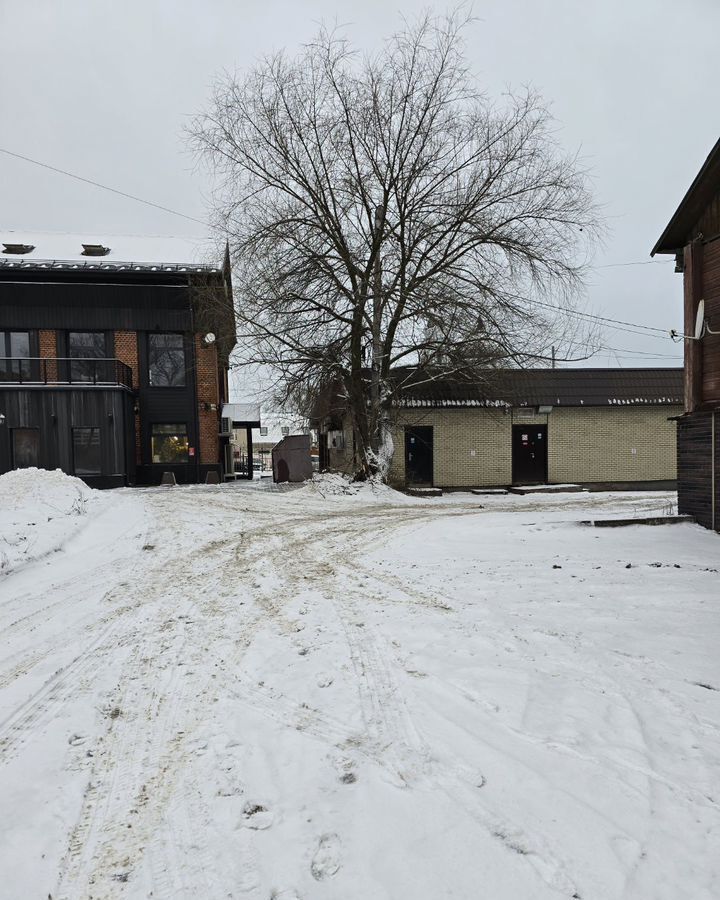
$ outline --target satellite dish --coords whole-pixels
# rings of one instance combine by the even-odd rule
[[[215,333],[209,332],[204,336],[203,340],[205,344],[209,346],[215,342],[216,338]]]
[[[695,340],[700,340],[703,335],[705,324],[704,303],[704,299],[699,301],[696,318],[694,337]]]

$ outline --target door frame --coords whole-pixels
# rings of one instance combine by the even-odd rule
[[[549,429],[547,423],[526,425],[521,423],[513,422],[511,428],[511,471],[512,484],[533,484],[535,483],[544,484],[548,483],[548,441]],[[515,435],[524,431],[529,432],[541,430],[544,432],[543,447],[543,457],[540,466],[542,476],[540,480],[530,480],[519,477]]]
[[[405,483],[426,486],[434,486],[434,426],[419,426],[405,425],[404,430],[404,454],[405,476]],[[422,431],[429,432],[429,441],[423,441],[424,444],[428,451],[429,459],[429,481],[411,481],[409,477],[408,455],[410,451],[410,440],[412,432]],[[416,438],[420,437],[416,434]]]

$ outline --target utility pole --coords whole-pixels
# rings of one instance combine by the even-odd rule
[[[552,369],[556,369],[556,353],[554,345],[551,349],[552,363]]]

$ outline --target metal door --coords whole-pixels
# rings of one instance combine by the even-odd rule
[[[512,425],[512,481],[516,484],[530,484],[545,483],[547,479],[547,425]]]
[[[405,462],[406,480],[407,484],[433,485],[433,428],[429,426],[405,427]]]
[[[14,428],[12,431],[12,449],[13,467],[17,469],[31,467],[39,467],[39,429],[35,428]]]

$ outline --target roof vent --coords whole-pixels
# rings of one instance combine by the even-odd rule
[[[82,243],[83,248],[82,255],[96,257],[105,256],[109,254],[111,248],[98,244],[88,244]]]
[[[7,243],[3,242],[3,252],[7,254],[18,254],[20,255],[29,253],[35,249],[34,245],[25,244]]]

